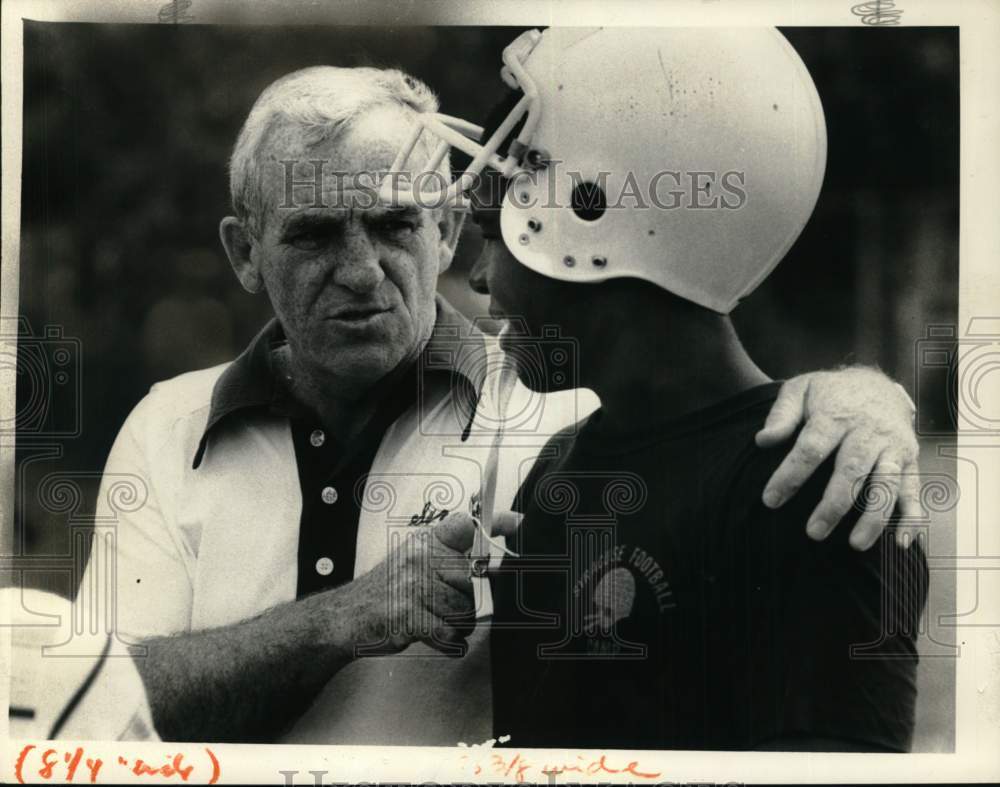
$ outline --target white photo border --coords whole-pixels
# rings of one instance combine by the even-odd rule
[[[0,318],[17,317],[23,84],[23,20],[62,22],[144,23],[176,23],[280,25],[552,25],[571,18],[574,25],[647,26],[655,21],[666,26],[857,26],[864,23],[858,7],[878,5],[847,0],[700,0],[517,0],[503,3],[480,0],[398,0],[307,2],[266,0],[7,0],[2,7],[2,264],[0,271]],[[608,783],[765,782],[895,782],[992,781],[1000,779],[1000,507],[1000,486],[983,482],[1000,476],[1000,436],[958,435],[959,481],[979,488],[959,501],[956,552],[950,567],[956,572],[958,643],[954,753],[840,754],[704,752],[608,752],[609,765],[660,774],[654,779],[604,771],[566,774],[554,783],[591,780]],[[957,26],[960,30],[960,215],[959,330],[984,317],[1000,327],[1000,226],[995,184],[1000,183],[1000,93],[1000,3],[983,0],[881,0],[880,9],[895,8],[901,26]],[[490,750],[473,748],[209,744],[221,767],[219,783],[281,783],[284,771],[297,771],[294,784],[313,784],[309,771],[326,771],[323,782],[516,782],[515,771],[503,779],[485,767],[478,776],[471,767],[478,759],[488,765]],[[152,762],[182,750],[201,763],[205,746],[197,744],[85,743],[88,754],[111,761],[123,753]],[[5,547],[12,543],[15,445],[10,440],[0,443],[0,526]],[[12,422],[15,411],[15,368],[0,365],[0,420]],[[8,740],[6,726],[0,749],[0,778],[13,781],[17,756],[29,742]],[[578,751],[523,750],[535,762],[576,763]],[[9,629],[0,624],[0,652],[9,653]],[[146,776],[143,783],[173,783],[176,779]],[[75,744],[60,741],[60,751],[72,750]],[[503,747],[508,759],[519,750]]]

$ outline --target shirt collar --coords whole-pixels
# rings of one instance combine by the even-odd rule
[[[202,462],[210,433],[222,422],[235,413],[255,409],[266,409],[277,414],[288,415],[288,410],[283,406],[284,390],[277,381],[271,359],[272,351],[286,341],[283,329],[279,321],[274,317],[257,335],[243,352],[223,372],[214,385],[208,418],[191,466],[196,470]],[[454,386],[461,388],[460,394],[466,402],[471,404],[469,421],[463,433],[464,440],[475,414],[487,370],[485,337],[480,330],[439,294],[436,298],[436,322],[431,336],[416,362],[424,373],[443,373],[449,375]]]

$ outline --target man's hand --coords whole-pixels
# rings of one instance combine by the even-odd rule
[[[365,646],[385,652],[396,652],[419,639],[451,655],[463,655],[465,637],[474,629],[474,616],[468,558],[463,554],[472,546],[474,525],[468,515],[453,515],[433,528],[413,528],[401,545],[382,563],[352,582],[271,608],[259,615],[238,623],[147,640],[148,656],[134,660],[146,687],[157,730],[164,740],[252,742],[272,741],[303,713],[334,674],[351,662]]]
[[[786,440],[805,422],[794,446],[767,483],[763,495],[764,504],[774,509],[784,504],[838,447],[834,472],[822,498],[807,523],[807,534],[818,541],[825,538],[853,506],[864,482],[873,471],[890,496],[879,500],[879,509],[864,511],[849,537],[853,548],[867,550],[878,539],[897,498],[903,518],[920,517],[918,462],[919,447],[912,423],[912,405],[902,389],[879,371],[858,367],[833,372],[816,372],[795,377],[784,384],[762,430],[755,436],[758,446],[770,447]],[[902,526],[897,531],[897,543],[906,547],[913,536]]]
[[[434,527],[413,528],[413,532],[381,563],[354,583],[352,595],[362,600],[368,622],[358,634],[357,646],[387,644],[393,651],[399,651],[416,641],[421,641],[449,655],[464,655],[465,638],[472,632],[475,622],[473,595],[467,552],[472,546],[475,528],[471,515],[455,512]]]

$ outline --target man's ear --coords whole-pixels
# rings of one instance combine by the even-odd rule
[[[444,273],[450,265],[454,257],[458,241],[460,237],[466,213],[453,208],[445,207],[440,209],[438,224],[440,234],[439,263],[439,275]]]
[[[263,280],[260,272],[253,260],[251,252],[253,245],[251,238],[244,224],[237,218],[230,215],[221,220],[219,228],[220,239],[234,271],[244,289],[251,293],[255,294],[259,292],[263,285]]]

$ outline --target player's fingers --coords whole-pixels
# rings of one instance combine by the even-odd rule
[[[903,467],[899,496],[899,504],[901,520],[896,532],[896,543],[903,548],[908,548],[916,537],[918,530],[912,523],[919,521],[923,518],[923,512],[920,501],[920,479],[919,466],[916,462],[912,462]]]
[[[813,512],[807,524],[807,534],[817,540],[825,539],[852,507],[859,494],[878,456],[870,454],[870,439],[850,433],[841,446],[837,454],[834,470],[820,503]]]
[[[757,446],[768,447],[784,441],[791,437],[803,419],[805,404],[805,397],[808,387],[808,375],[801,375],[787,381],[783,384],[762,428],[755,436]]]
[[[772,475],[767,483],[763,492],[763,501],[769,508],[777,508],[793,496],[833,451],[843,438],[843,429],[836,421],[816,415],[808,422],[799,435],[792,449]]]
[[[875,543],[890,520],[894,511],[901,482],[901,468],[898,456],[886,453],[881,456],[868,480],[864,493],[860,501],[865,510],[852,530],[849,541],[852,547],[860,551],[865,551]]]

